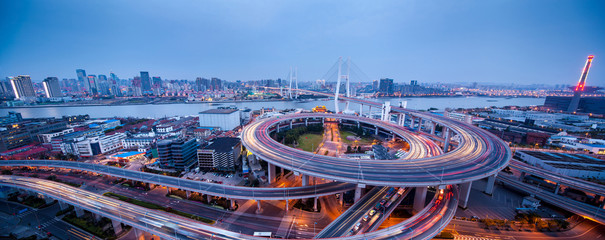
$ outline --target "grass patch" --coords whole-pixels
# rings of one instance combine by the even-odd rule
[[[308,133],[302,135],[298,137],[297,141],[299,145],[298,144],[298,148],[300,148],[305,151],[312,152],[314,152],[317,148],[321,142],[323,138],[323,134],[314,134]]]
[[[210,224],[214,224],[216,221],[209,219],[205,218],[192,214],[173,209],[169,207],[164,207],[160,205],[139,200],[134,199],[114,193],[108,192],[102,195],[114,198],[119,200],[137,205],[145,208],[159,210],[171,213],[185,217],[199,221]]]
[[[115,239],[115,235],[113,231],[109,229],[103,230],[105,225],[110,224],[111,220],[104,218],[98,223],[94,222],[87,221],[86,219],[78,218],[75,213],[72,213],[62,218],[63,220],[84,230],[94,235],[103,239]]]
[[[342,142],[347,144],[350,145],[354,143],[353,141],[347,140],[348,135],[349,136],[353,136],[360,137],[355,134],[355,133],[348,131],[342,131],[340,132],[341,140]],[[361,139],[356,143],[359,145],[368,145],[373,143],[373,138],[365,136],[360,136]]]

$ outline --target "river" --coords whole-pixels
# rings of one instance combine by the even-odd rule
[[[101,106],[55,106],[28,108],[8,108],[0,109],[0,116],[6,116],[10,110],[21,113],[24,118],[60,117],[63,116],[87,114],[92,118],[125,117],[156,118],[168,116],[177,116],[194,115],[202,111],[223,106],[235,106],[239,108],[249,108],[253,110],[257,110],[263,108],[273,108],[282,109],[299,108],[310,109],[319,105],[324,105],[330,110],[334,110],[334,102],[325,100],[315,100],[306,102],[286,101],[267,101],[220,103],[200,103],[164,104]],[[494,106],[499,107],[514,105],[515,106],[530,106],[541,105],[545,102],[543,98],[500,98],[478,97],[413,97],[409,98],[386,98],[374,99],[374,101],[381,102],[390,101],[392,105],[398,106],[400,101],[407,101],[407,107],[412,109],[421,110],[425,110],[431,108],[436,108],[442,111],[446,108],[463,108],[486,107]],[[351,103],[350,106],[351,110],[359,111],[359,105]],[[341,110],[345,109],[345,102],[339,104]],[[366,107],[363,111],[368,111]]]

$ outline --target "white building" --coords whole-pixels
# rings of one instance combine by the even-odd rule
[[[80,141],[76,143],[77,150],[79,155],[83,157],[90,157],[95,155],[102,154],[115,150],[122,148],[122,140],[126,138],[126,133],[117,133],[112,135],[105,135],[89,137]]]
[[[563,175],[585,179],[590,178],[605,179],[605,161],[582,154],[572,154],[553,152],[527,151],[516,151],[515,156],[532,165]]]
[[[444,111],[444,116],[448,118],[453,119],[470,124],[472,124],[473,119],[472,116],[467,114],[455,112],[450,112],[446,111],[445,113]]]
[[[122,140],[122,144],[124,149],[145,149],[149,147],[153,142],[155,138],[147,137],[143,137],[139,138],[127,138]]]
[[[45,134],[39,134],[38,136],[41,142],[46,143],[50,143],[52,139],[52,138],[64,135],[69,133],[73,133],[75,129],[69,128],[61,131]]]
[[[199,113],[199,122],[201,127],[217,127],[223,131],[227,131],[232,130],[240,125],[240,114],[238,109],[225,108],[227,109],[212,109],[204,111]]]

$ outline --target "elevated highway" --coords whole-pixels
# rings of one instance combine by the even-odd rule
[[[345,182],[381,186],[402,186],[411,187],[435,185],[445,185],[465,183],[495,175],[506,166],[512,156],[510,150],[506,144],[495,136],[477,128],[449,119],[446,123],[444,119],[439,119],[460,136],[459,147],[449,152],[439,155],[429,155],[426,142],[433,142],[426,138],[412,134],[403,127],[388,122],[350,115],[315,113],[302,113],[282,116],[259,120],[247,126],[241,134],[245,148],[261,159],[275,165],[308,175]],[[410,150],[404,159],[392,160],[353,160],[315,154],[284,146],[270,137],[270,133],[282,122],[296,121],[309,118],[331,118],[368,124],[384,129],[402,138],[410,144]],[[428,119],[439,118],[422,113]]]
[[[497,178],[506,185],[508,185],[532,195],[534,195],[538,198],[548,203],[584,217],[592,220],[601,224],[605,224],[605,209],[597,207],[584,203],[578,202],[563,196],[544,190],[532,185],[521,182],[514,177],[501,175]]]
[[[20,167],[24,166],[33,167],[44,167],[63,168],[86,171],[137,181],[190,191],[229,198],[240,199],[269,200],[278,200],[307,198],[330,195],[344,192],[355,189],[355,184],[333,182],[311,186],[282,188],[258,188],[226,185],[215,183],[211,183],[149,173],[96,164],[72,161],[50,160],[1,160],[0,166],[15,167]]]
[[[554,182],[580,190],[588,192],[602,196],[605,196],[605,186],[597,183],[591,182],[573,177],[558,174],[551,171],[547,170],[527,164],[517,160],[511,160],[509,167],[526,173],[547,179]]]
[[[267,239],[225,230],[190,219],[164,212],[145,208],[125,202],[116,201],[115,199],[63,184],[47,180],[15,176],[0,176],[0,185],[18,188],[39,193],[52,198],[58,199],[88,211],[134,227],[159,236],[164,239]],[[418,237],[423,239],[438,234],[447,224],[454,214],[457,203],[457,190],[453,185],[446,188],[445,197],[441,200],[434,198],[423,211],[401,223],[382,230],[356,236],[342,237],[330,239],[359,239],[360,237],[370,239],[406,239]]]

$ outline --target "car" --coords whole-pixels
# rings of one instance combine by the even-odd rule
[[[360,222],[356,224],[353,229],[355,232],[359,230],[362,224],[361,222]]]
[[[376,212],[377,211],[373,209],[369,212],[369,216],[373,216]]]
[[[369,215],[365,215],[362,219],[362,221],[367,222],[367,220],[368,220],[370,216]]]
[[[386,199],[382,199],[380,202],[380,205],[382,205],[386,203],[388,201]]]

